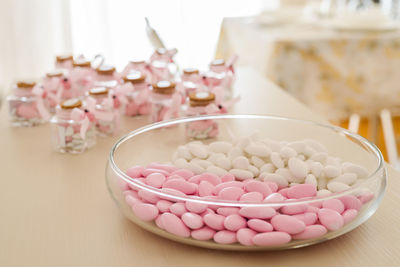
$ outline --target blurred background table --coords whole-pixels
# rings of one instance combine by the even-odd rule
[[[0,158],[2,174],[0,181],[0,266],[9,267],[38,266],[42,267],[135,266],[254,266],[272,265],[293,266],[354,266],[400,266],[400,260],[400,215],[396,208],[400,200],[400,174],[388,166],[389,185],[381,205],[373,217],[353,231],[336,239],[320,244],[300,249],[272,252],[238,252],[216,251],[188,246],[167,240],[141,229],[123,216],[107,192],[104,171],[110,149],[120,137],[99,138],[97,145],[81,155],[69,155],[52,152],[50,125],[44,125],[32,128],[11,128],[8,122],[7,105],[3,105],[0,112],[1,149]],[[234,113],[271,114],[324,122],[324,119],[254,71],[249,69],[238,69],[235,91],[243,97],[234,109]],[[122,135],[147,123],[147,118],[131,118],[123,117]]]
[[[399,106],[400,102],[400,31],[341,31],[328,27],[324,27],[321,22],[314,22],[298,20],[262,23],[259,17],[244,17],[240,18],[225,18],[223,21],[216,53],[217,57],[227,59],[233,54],[240,54],[238,66],[251,66],[258,70],[261,74],[277,84],[315,111],[323,115],[330,120],[339,120],[346,119],[353,113],[368,117],[376,115],[383,107],[388,108]]]

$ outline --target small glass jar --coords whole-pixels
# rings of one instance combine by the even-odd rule
[[[35,126],[47,122],[49,118],[48,106],[44,98],[45,94],[44,90],[38,87],[35,82],[27,81],[22,81],[16,83],[13,87],[11,94],[7,97],[7,101],[9,106],[9,113],[12,126],[28,126],[26,127]]]
[[[87,60],[83,58],[78,58],[73,61],[73,68],[69,74],[69,78],[73,97],[84,96],[89,89],[93,87],[95,75],[96,74],[94,70],[91,66],[91,61]]]
[[[170,119],[177,118],[179,117],[181,101],[181,95],[175,91],[175,83],[168,81],[161,81],[152,85],[152,90],[150,94],[151,108],[151,122],[157,122]]]
[[[210,63],[210,70],[205,73],[205,83],[210,89],[212,91],[220,89],[223,90],[223,98],[226,100],[232,98],[232,88],[234,76],[232,69],[228,67],[223,59],[216,59]]]
[[[168,50],[163,48],[158,48],[153,54],[150,59],[151,82],[154,84],[160,81],[174,81],[175,77],[178,72],[178,68],[173,59],[173,58],[177,51],[176,49],[172,49]]]
[[[146,76],[146,81],[151,82],[150,80],[147,80],[148,79],[150,78],[150,74],[148,70],[147,64],[145,60],[131,60],[123,70],[121,74],[122,77],[124,77],[128,75],[129,73],[134,72],[139,72],[145,75]]]
[[[68,72],[72,70],[73,66],[73,56],[71,55],[58,55],[57,57],[56,55],[55,68],[58,69],[64,70],[68,71]]]
[[[104,136],[113,135],[118,129],[119,117],[120,115],[118,109],[114,109],[114,103],[113,99],[109,97],[109,89],[105,87],[94,87],[88,91],[87,95],[86,104],[89,111],[94,115],[95,119],[95,123],[97,131],[100,136]]]
[[[67,153],[78,154],[83,152],[96,144],[96,130],[93,123],[93,116],[91,116],[87,110],[83,110],[82,101],[76,98],[72,98],[64,101],[56,107],[56,114],[52,117],[51,121],[53,132],[53,142],[55,150],[62,153]]]
[[[193,92],[189,94],[189,106],[186,112],[186,116],[190,116],[209,115],[214,113],[212,108],[208,109],[215,101],[215,94],[209,92],[204,91],[200,92]],[[218,124],[213,120],[203,120],[199,121],[195,121],[191,122],[186,125],[186,132],[188,137],[196,139],[204,139],[213,138],[218,135]],[[217,109],[217,107],[214,108]]]
[[[182,82],[191,82],[197,84],[202,82],[202,79],[199,70],[195,68],[184,68],[182,74],[181,78]]]
[[[50,112],[54,113],[56,107],[62,99],[68,99],[73,97],[70,89],[71,87],[67,77],[65,78],[63,70],[57,69],[53,71],[46,74],[42,81],[42,86],[46,93],[49,106]]]
[[[150,95],[149,87],[146,81],[146,77],[143,73],[139,72],[131,72],[123,78],[125,86],[129,86],[131,88],[127,94],[127,102],[124,110],[125,115],[129,116],[146,115],[150,114],[151,108],[151,104],[149,99]]]
[[[96,71],[95,82],[94,86],[99,87],[115,88],[119,83],[119,75],[116,71],[116,67],[107,65],[102,65],[95,69],[97,70]]]

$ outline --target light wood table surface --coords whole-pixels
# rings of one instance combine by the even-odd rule
[[[0,165],[2,174],[0,180],[0,267],[22,266],[57,267],[68,266],[73,267],[106,266],[110,267],[137,266],[275,266],[394,266],[400,266],[400,174],[389,167],[389,185],[382,203],[377,212],[370,220],[351,232],[336,239],[321,244],[299,249],[276,252],[239,252],[217,251],[188,246],[167,240],[145,231],[123,217],[107,192],[105,181],[105,166],[110,148],[119,137],[100,138],[94,148],[81,155],[66,155],[52,152],[50,126],[45,125],[34,128],[11,128],[8,122],[7,105],[3,105],[0,116]],[[239,69],[236,90],[243,98],[234,109],[234,113],[263,114],[273,114],[320,121],[324,120],[280,89],[249,69]],[[145,119],[124,118],[122,135],[144,124]]]

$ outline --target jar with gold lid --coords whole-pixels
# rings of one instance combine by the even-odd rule
[[[72,91],[76,95],[73,97],[83,96],[89,89],[93,87],[94,82],[96,73],[92,66],[90,61],[82,57],[80,57],[73,60],[73,67],[69,74],[68,78],[70,82]]]
[[[178,73],[178,67],[174,61],[173,58],[177,52],[177,49],[172,49],[158,48],[153,54],[150,59],[149,68],[151,75],[151,83],[155,84],[160,81],[174,81],[176,77],[175,77]]]
[[[124,84],[121,86],[125,88],[127,102],[124,110],[124,114],[128,116],[147,115],[150,113],[151,108],[151,104],[149,99],[150,95],[149,87],[146,81],[146,75],[140,72],[132,72],[123,77]]]
[[[58,69],[69,71],[73,68],[73,56],[68,54],[69,55],[60,55],[56,56],[55,64],[55,68]]]
[[[11,94],[7,98],[7,103],[8,101],[10,119],[13,126],[35,126],[43,123],[48,121],[50,117],[48,109],[48,105],[46,99],[46,93],[43,88],[32,81],[21,81],[14,84],[12,88]]]
[[[94,124],[94,117],[83,105],[82,101],[76,97],[62,101],[56,108],[56,114],[52,117],[51,122],[53,134],[53,142],[55,150],[62,153],[67,153],[78,154],[83,152],[96,144],[96,130]]]
[[[152,85],[152,89],[150,94],[151,110],[151,122],[157,122],[161,121],[175,118],[179,117],[180,113],[181,100],[181,96],[175,89],[176,86],[175,83],[168,81],[160,81]]]
[[[79,96],[77,92],[74,92],[71,88],[71,84],[69,79],[66,74],[65,70],[57,69],[51,72],[48,72],[42,80],[42,85],[47,95],[47,99],[49,104],[50,112],[55,112],[55,108],[60,102],[60,101]]]
[[[204,76],[204,81],[208,88],[212,91],[219,95],[223,94],[222,95],[225,100],[232,98],[232,89],[234,78],[233,64],[236,60],[236,55],[226,63],[224,59],[216,59],[211,62],[209,66],[209,71],[206,72]]]
[[[141,60],[135,59],[137,60],[131,60],[125,67],[121,73],[121,76],[124,77],[128,75],[129,73],[134,72],[139,72],[146,76],[146,82],[150,82],[150,80],[148,80],[150,77],[150,75],[148,65],[146,61],[145,60]]]
[[[97,132],[101,136],[105,136],[112,135],[118,130],[119,126],[120,115],[119,110],[114,107],[114,102],[110,94],[110,89],[103,87],[94,87],[89,90],[86,94],[86,107],[90,113],[94,115],[95,119],[95,124]]]
[[[205,91],[200,91],[198,92],[191,92],[189,95],[189,105],[185,115],[190,116],[211,115],[219,112],[219,108],[215,105],[215,94]],[[213,138],[218,135],[218,124],[213,120],[202,120],[198,121],[194,121],[187,124],[186,129],[187,136],[191,138],[198,139],[204,139]]]

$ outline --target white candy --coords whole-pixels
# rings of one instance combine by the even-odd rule
[[[301,182],[295,178],[287,168],[280,168],[276,170],[275,173],[280,175],[284,178],[289,182]]]
[[[224,154],[222,153],[214,153],[210,154],[207,160],[212,163],[216,165],[216,163],[218,159],[218,158],[223,157],[224,157]]]
[[[319,152],[327,152],[327,151],[326,147],[319,142],[315,140],[311,139],[307,139],[303,141],[307,144],[307,145],[311,147],[315,150]]]
[[[274,182],[278,185],[279,188],[283,188],[288,186],[288,182],[285,178],[278,174],[266,173],[261,173],[260,178],[261,178],[265,181]]]
[[[226,157],[224,156],[218,156],[215,161],[216,166],[220,167],[226,170],[227,170],[231,169],[232,165],[230,160]]]
[[[294,141],[296,142],[291,142],[287,144],[287,146],[292,148],[298,153],[303,153],[306,147],[306,143],[301,141]]]
[[[177,150],[179,157],[183,158],[187,160],[191,160],[193,158],[189,150],[186,146],[179,146]]]
[[[279,142],[273,140],[267,139],[265,139],[260,142],[264,143],[271,151],[275,152],[279,152],[281,150],[281,146]]]
[[[333,182],[339,182],[344,183],[348,185],[350,185],[354,183],[357,179],[357,175],[354,173],[345,173],[331,180]]]
[[[248,170],[252,172],[254,176],[255,177],[259,175],[259,173],[260,173],[258,168],[252,165],[249,165],[248,168]]]
[[[245,147],[244,151],[248,153],[248,154],[260,157],[266,157],[270,155],[271,151],[269,148],[262,143],[260,142],[256,143],[252,143]]]
[[[280,151],[280,156],[283,158],[289,159],[289,158],[297,156],[298,153],[292,148],[288,146],[283,147]]]
[[[365,178],[368,176],[368,172],[367,169],[359,165],[352,163],[348,162],[344,162],[342,165],[343,172],[347,172],[354,173],[356,174],[358,178]]]
[[[275,169],[274,165],[270,163],[268,163],[264,164],[260,169],[261,174],[262,173],[266,172],[267,173],[274,173]]]
[[[274,165],[274,166],[278,168],[282,168],[284,167],[284,163],[280,156],[278,152],[272,152],[270,156],[271,161]]]
[[[251,142],[251,139],[248,137],[242,137],[244,138],[240,138],[236,144],[236,146],[242,149],[243,149],[248,146]]]
[[[295,157],[301,160],[304,161],[306,160],[306,157],[304,155],[300,154]]]
[[[297,178],[305,178],[308,172],[308,165],[303,161],[297,158],[290,158],[288,162],[288,166],[291,173]]]
[[[228,153],[228,156],[231,161],[240,156],[243,156],[243,152],[241,148],[237,147],[233,147]]]
[[[311,162],[313,161],[309,162],[309,167],[312,174],[316,177],[320,177],[322,173],[323,169],[323,165],[319,162]]]
[[[316,177],[312,174],[308,174],[305,179],[304,183],[306,184],[310,184],[315,186],[319,185],[318,184]]]
[[[338,176],[342,173],[341,172],[340,168],[337,167],[333,165],[328,165],[324,167],[324,171],[325,175],[329,178],[333,178]]]
[[[350,188],[350,186],[344,183],[338,182],[336,182],[332,181],[334,182],[329,182],[327,185],[328,190],[329,190],[334,193],[344,191]]]
[[[238,157],[232,161],[232,164],[233,168],[238,169],[244,169],[244,170],[248,169],[249,164],[249,160],[245,157],[244,156],[240,156]]]
[[[208,150],[202,145],[195,144],[191,143],[193,144],[189,144],[188,146],[190,153],[196,157],[203,159],[207,158],[207,157],[209,154]]]
[[[186,163],[186,169],[188,169],[194,173],[196,174],[200,174],[206,171],[205,170],[205,169],[199,165],[193,162],[190,162]]]
[[[232,169],[228,172],[235,176],[236,179],[239,180],[244,180],[253,178],[254,176],[252,172],[247,170],[237,169]]]
[[[228,153],[231,149],[234,146],[231,143],[223,141],[218,141],[216,142],[210,143],[209,146],[210,150],[214,152],[221,153]]]
[[[210,166],[212,166],[212,163],[209,161],[196,158],[192,159],[191,162],[193,162],[206,169],[207,168]]]
[[[316,153],[310,157],[311,160],[319,162],[323,164],[325,163],[328,157],[328,154],[324,152],[318,152]]]
[[[325,165],[333,165],[339,167],[337,168],[341,168],[340,159],[336,157],[327,156],[329,157],[326,160]]]
[[[227,173],[229,173],[226,170],[219,167],[214,166],[210,165],[212,166],[207,167],[206,171],[217,175],[220,176],[222,176],[226,174]]]
[[[174,165],[178,167],[179,168],[184,168],[186,166],[187,162],[184,158],[178,158],[178,159],[174,161]]]
[[[265,163],[262,159],[256,156],[252,156],[250,160],[253,165],[258,168],[261,168]]]
[[[326,189],[321,189],[323,190],[318,190],[317,193],[317,197],[323,197],[328,196],[332,194],[332,192]]]
[[[317,153],[317,151],[313,148],[309,146],[305,146],[307,147],[303,150],[303,154],[307,157],[312,157],[313,155]]]

